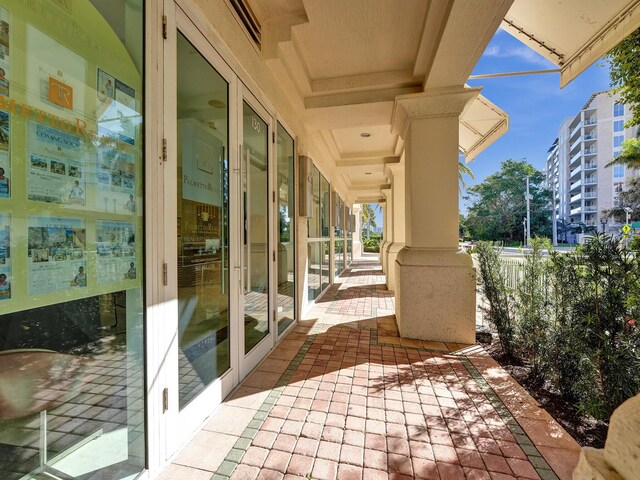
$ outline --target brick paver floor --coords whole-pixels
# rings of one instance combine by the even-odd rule
[[[399,338],[393,315],[393,299],[383,286],[384,278],[377,262],[356,261],[318,303],[307,320],[302,321],[258,368],[250,375],[164,473],[162,479],[316,479],[320,480],[381,479],[569,479],[580,450],[576,443],[516,382],[487,355],[482,347],[403,339]],[[195,453],[216,449],[219,439],[223,437],[227,452],[214,462]],[[219,435],[203,435],[217,431]]]

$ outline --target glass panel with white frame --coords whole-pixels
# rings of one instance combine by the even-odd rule
[[[270,333],[269,320],[269,237],[268,204],[269,200],[268,183],[269,156],[268,147],[268,124],[244,101],[243,106],[243,153],[241,161],[241,171],[243,223],[243,239],[242,243],[244,300],[244,350],[246,354]]]
[[[278,218],[278,251],[277,282],[278,286],[277,307],[277,320],[278,334],[282,334],[295,319],[296,305],[295,296],[296,292],[295,285],[295,241],[296,237],[295,204],[295,185],[294,166],[295,148],[293,139],[280,124],[278,124],[277,145],[277,169],[276,184],[278,204],[277,212]]]
[[[178,323],[179,363],[179,403],[181,409],[230,368],[229,259],[229,238],[228,217],[229,201],[228,178],[228,109],[229,85],[182,34],[178,32],[177,45],[177,131],[178,137],[177,198],[178,226],[177,237],[178,254],[178,301],[179,319]]]

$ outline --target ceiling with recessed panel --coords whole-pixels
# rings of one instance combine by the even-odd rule
[[[332,160],[336,174],[332,181],[350,203],[382,197],[381,189],[390,187],[384,165],[400,162],[402,139],[391,131],[390,125],[395,98],[400,95],[424,92],[430,81],[462,86],[514,0],[492,0],[479,10],[477,0],[250,0],[252,7],[262,26],[262,55],[295,105],[301,105],[303,117],[315,144]],[[483,135],[488,134],[495,138],[506,131],[507,115],[488,101],[468,110],[471,117],[461,124],[461,150],[471,158],[483,148]]]

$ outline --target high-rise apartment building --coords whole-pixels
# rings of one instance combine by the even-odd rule
[[[557,137],[549,149],[545,169],[547,186],[554,194],[554,202],[556,219],[572,223],[581,223],[597,226],[599,231],[619,228],[610,220],[606,220],[602,213],[616,205],[618,193],[623,190],[631,177],[639,174],[637,169],[628,169],[624,166],[605,166],[620,153],[624,140],[635,136],[638,128],[624,128],[625,123],[631,118],[632,112],[627,105],[622,104],[619,96],[608,91],[600,91],[593,94],[578,113],[567,118],[560,126]]]

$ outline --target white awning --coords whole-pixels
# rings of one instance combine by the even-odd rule
[[[627,36],[640,27],[640,0],[515,0],[502,24],[502,28],[531,48],[561,68],[560,87],[565,86]]]
[[[509,127],[509,118],[507,114],[483,96],[479,95],[463,113],[460,118],[459,143],[460,151],[464,154],[467,162],[471,161],[479,154],[488,147],[507,131]]]

